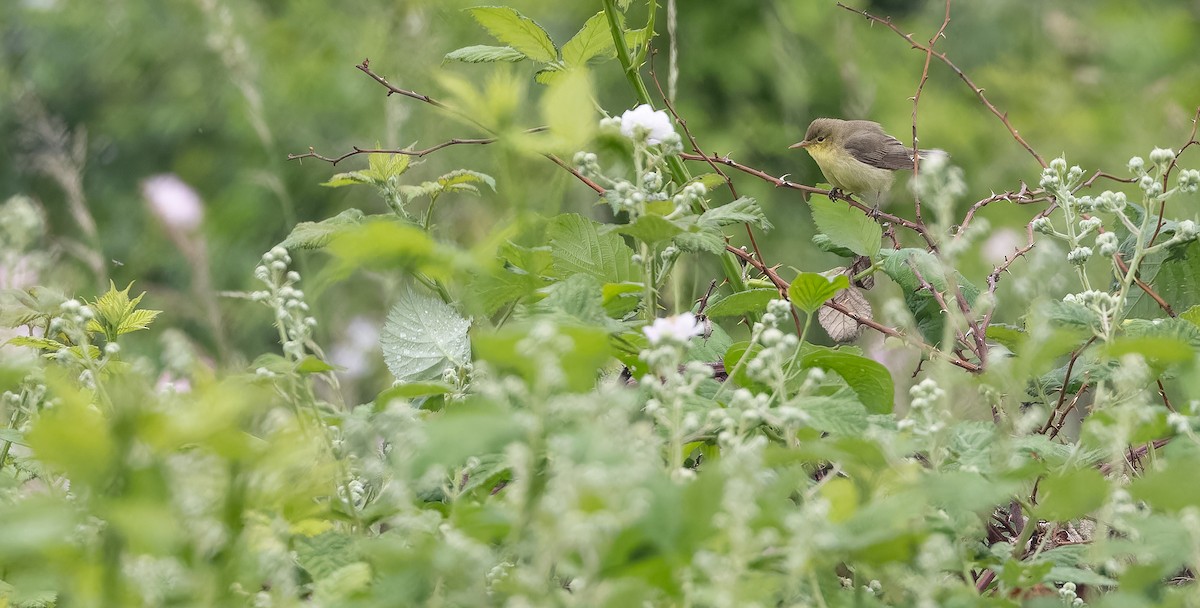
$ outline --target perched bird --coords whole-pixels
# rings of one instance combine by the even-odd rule
[[[913,168],[912,149],[886,133],[877,122],[862,120],[844,120],[832,118],[817,118],[809,125],[803,141],[793,144],[790,148],[804,148],[817,163],[824,176],[836,190],[856,194],[877,207],[884,203],[894,179],[893,171]],[[919,150],[922,157],[941,151]]]

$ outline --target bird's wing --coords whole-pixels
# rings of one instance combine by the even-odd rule
[[[848,138],[844,144],[845,147],[855,159],[874,167],[890,170],[911,169],[913,162],[911,150],[898,140],[880,130],[873,132],[869,131],[857,133]]]

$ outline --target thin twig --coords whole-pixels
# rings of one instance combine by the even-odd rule
[[[688,127],[686,122],[676,110],[672,101],[664,91],[656,75],[653,59],[657,53],[657,49],[650,48],[648,72],[663,101],[664,105],[680,126],[691,145],[694,152],[708,159]],[[717,174],[723,178],[734,200],[740,198],[731,178],[721,170],[717,163],[709,161],[709,164]],[[749,223],[743,223],[752,249],[759,260],[764,259],[752,229]],[[798,327],[798,333],[802,333],[802,329]]]
[[[910,34],[906,34],[902,31],[888,18],[877,17],[865,11],[848,6],[838,2],[837,6],[849,11],[860,15],[870,20],[884,25],[909,42],[913,49],[919,50],[939,59],[951,69],[968,85],[978,98],[995,116],[999,118],[1009,131],[1013,138],[1028,151],[1043,168],[1047,167],[1046,163],[1020,135],[1008,120],[1007,113],[1003,113],[992,104],[984,94],[984,89],[978,86],[955,64],[949,59],[947,55],[915,41]]]
[[[897,329],[883,325],[868,317],[863,316],[849,308],[830,299],[824,305],[854,320],[859,323],[886,335],[895,337],[905,342],[918,347],[934,356],[944,359],[956,366],[973,373],[978,373],[983,370],[980,366],[962,358],[950,356],[931,345],[919,339],[909,336]],[[730,252],[768,277],[782,293],[786,293],[789,286],[788,282],[782,279],[773,268],[767,267],[746,251],[727,245],[726,250]]]
[[[1197,127],[1200,127],[1200,107],[1198,107],[1193,117],[1193,127],[1189,135],[1189,139],[1174,156],[1167,168],[1162,175],[1162,189],[1164,192],[1168,190],[1168,183],[1170,174],[1176,166],[1178,159],[1182,152],[1191,146],[1200,143],[1196,139]],[[1164,225],[1165,201],[1160,207],[1159,214],[1155,231],[1150,240],[1148,246],[1152,246]]]
[[[877,210],[864,204],[845,194],[837,194],[827,190],[788,181],[784,178],[774,177],[761,170],[739,163],[726,156],[682,153],[679,158],[691,161],[700,161],[725,165],[768,182],[777,187],[792,189],[807,193],[824,195],[833,199],[844,201],[876,220],[881,220],[904,227],[916,233],[922,237],[930,248],[936,249],[936,242],[925,226],[898,216]]]
[[[946,0],[944,18],[942,24],[928,42],[928,48],[921,76],[915,93],[913,97],[912,122],[912,140],[913,178],[917,178],[920,164],[918,128],[918,107],[923,89],[927,82],[935,44],[938,39],[942,37],[950,21],[950,14],[951,0]],[[915,217],[917,222],[923,223],[920,196],[914,189],[914,197]]]

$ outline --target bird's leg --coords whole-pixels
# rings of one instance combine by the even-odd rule
[[[829,198],[833,200],[841,199],[845,200],[846,196],[842,189],[835,187],[831,187],[829,194]]]

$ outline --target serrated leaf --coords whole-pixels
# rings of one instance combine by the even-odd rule
[[[377,181],[367,172],[361,171],[339,173],[334,175],[327,181],[320,184],[322,186],[334,188],[357,184],[370,184],[375,185]]]
[[[469,63],[512,62],[517,62],[527,58],[525,54],[511,47],[506,46],[473,45],[451,51],[444,56],[444,60],[457,61]]]
[[[16,346],[24,346],[48,352],[55,352],[68,346],[55,340],[33,336],[17,336],[8,340],[5,344]]]
[[[88,331],[103,332],[107,341],[114,342],[120,335],[146,328],[161,311],[151,310],[137,310],[137,306],[145,295],[145,291],[134,298],[129,298],[129,291],[132,286],[132,282],[123,290],[116,290],[114,282],[110,281],[110,290],[90,303],[96,317],[88,322]]]
[[[287,249],[317,249],[325,246],[340,232],[348,228],[363,223],[365,219],[363,212],[357,209],[352,208],[344,211],[333,217],[317,222],[302,222],[296,225],[288,236],[278,245]]]
[[[437,181],[442,187],[448,191],[454,191],[455,186],[468,185],[475,183],[482,183],[486,185],[495,192],[496,184],[495,179],[490,175],[480,172],[464,169],[458,169],[445,174],[439,177]],[[472,191],[477,193],[477,189]]]
[[[615,48],[605,13],[601,11],[588,19],[580,30],[562,46],[562,59],[568,66],[582,66],[594,58],[615,58],[616,54]]]
[[[887,414],[892,412],[894,405],[894,382],[887,368],[874,360],[843,350],[836,350],[823,347],[813,347],[813,350],[801,354],[800,362],[803,368],[819,368],[837,373],[857,396],[871,414]]]
[[[547,229],[547,235],[551,244],[552,270],[555,276],[562,278],[579,273],[590,275],[603,283],[617,283],[628,282],[634,278],[634,268],[632,262],[633,250],[628,247],[619,235],[612,233],[600,233],[598,224],[577,214],[564,214],[553,219]]]
[[[733,224],[745,223],[765,231],[770,231],[773,227],[758,204],[756,200],[750,197],[741,197],[737,199],[719,207],[712,208],[702,214],[696,223],[702,228],[717,228]]]
[[[419,293],[409,288],[392,308],[382,330],[381,341],[385,363],[398,382],[422,381],[440,377],[445,368],[462,366],[470,360],[471,348],[468,333],[471,323],[446,303],[435,297]]]
[[[789,298],[793,304],[810,314],[822,306],[824,302],[832,298],[841,290],[849,287],[849,279],[844,275],[838,275],[832,279],[816,273],[800,273],[792,282],[788,290]]]
[[[544,63],[549,63],[558,60],[558,51],[546,31],[539,25],[514,9],[507,7],[475,7],[467,10],[475,19],[482,26],[496,39],[534,60]]]
[[[999,323],[992,323],[988,327],[985,333],[987,339],[994,341],[1004,346],[1010,350],[1016,351],[1020,344],[1024,340],[1025,334],[1023,329],[1014,325],[1003,324]]]
[[[769,302],[780,298],[779,290],[771,288],[755,289],[734,293],[715,302],[704,311],[709,317],[717,318],[731,316],[741,316],[751,313],[760,313],[764,312]]]
[[[702,228],[698,226],[691,226],[688,230],[675,236],[673,243],[683,252],[703,252],[715,254],[722,254],[725,250],[725,239],[719,230],[715,228]]]
[[[824,195],[812,194],[809,199],[814,221],[821,233],[827,235],[834,244],[843,247],[861,255],[873,258],[881,249],[882,228],[879,224],[858,210],[847,205],[838,204]]]
[[[862,434],[868,427],[867,409],[860,403],[847,399],[841,399],[829,396],[806,396],[797,399],[793,404],[801,408],[807,415],[809,425],[818,430],[835,435],[855,437]]]
[[[615,226],[613,230],[619,233],[628,235],[642,242],[653,244],[672,239],[683,231],[677,225],[661,216],[646,214],[638,217],[633,223]]]
[[[820,250],[847,258],[854,258],[859,256],[855,252],[845,247],[836,244],[828,235],[821,233],[817,233],[812,236],[812,241]]]
[[[292,537],[297,564],[308,572],[314,581],[319,581],[327,578],[345,566],[356,562],[358,558],[355,539],[347,534],[335,531],[329,531],[312,536],[296,535]]]
[[[313,592],[313,599],[317,605],[335,605],[335,603],[345,601],[368,588],[372,580],[372,570],[369,564],[362,562],[355,562],[341,567],[327,576],[316,581]]]

